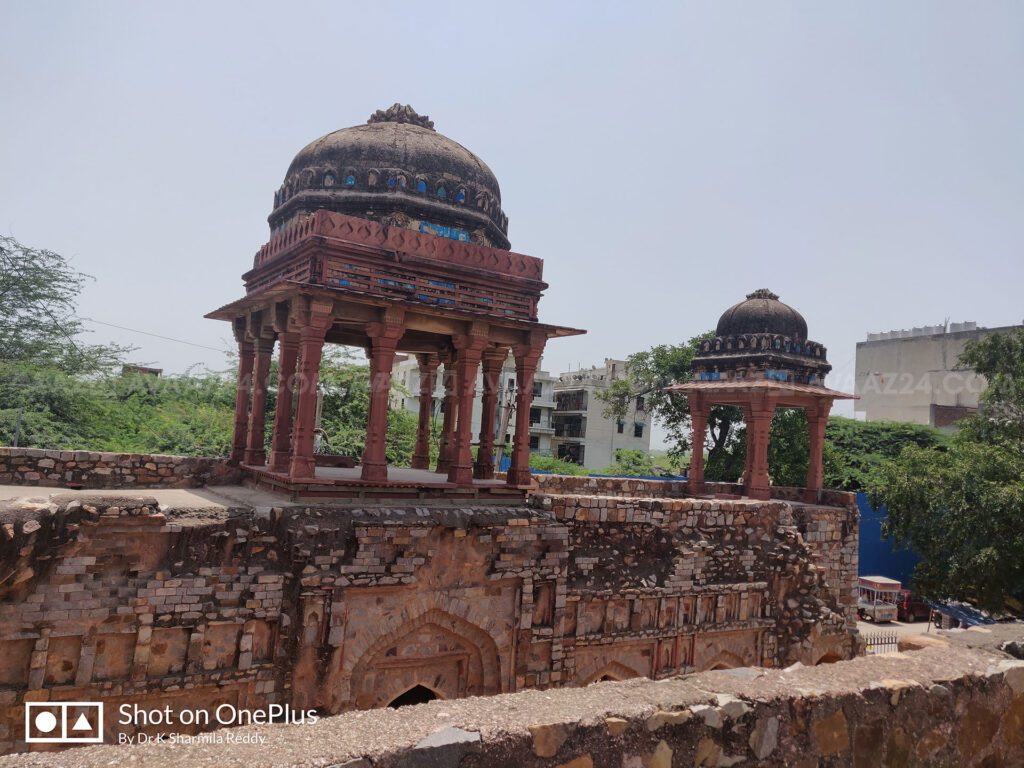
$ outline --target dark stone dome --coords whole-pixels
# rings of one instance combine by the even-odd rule
[[[777,334],[800,340],[807,340],[807,323],[800,313],[788,305],[779,301],[779,296],[766,289],[760,289],[746,296],[746,300],[731,307],[722,314],[717,326],[716,335],[720,337],[762,333]]]
[[[507,219],[502,210],[499,184],[494,174],[482,160],[460,144],[434,130],[432,122],[409,107],[396,104],[384,112],[379,110],[365,124],[337,130],[312,142],[296,155],[274,200],[274,209],[268,220],[273,231],[300,214],[326,209],[444,236],[508,249]]]

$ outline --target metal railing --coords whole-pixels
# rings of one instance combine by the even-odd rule
[[[886,653],[893,653],[898,651],[898,634],[894,631],[890,632],[878,632],[867,634],[862,634],[861,638],[863,645],[863,655],[874,655]]]

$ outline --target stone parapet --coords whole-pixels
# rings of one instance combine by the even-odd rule
[[[113,764],[136,764],[158,768],[214,764],[222,768],[282,765],[360,768],[496,767],[539,768],[670,768],[674,766],[760,766],[798,768],[825,766],[1015,766],[1024,764],[1024,663],[997,649],[1010,638],[1024,639],[1020,625],[989,633],[970,631],[915,652],[868,657],[819,667],[772,670],[753,668],[704,673],[663,681],[606,682],[578,689],[526,692],[331,717],[310,724],[231,729],[232,743],[92,747],[59,754],[32,754],[9,759],[18,766],[99,768]]]
[[[95,489],[150,488],[194,488],[212,484],[224,484],[240,482],[241,478],[239,471],[218,458],[77,451],[50,450],[0,447],[0,484]]]

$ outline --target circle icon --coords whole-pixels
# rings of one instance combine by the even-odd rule
[[[34,719],[34,723],[37,730],[43,733],[50,733],[56,728],[57,722],[57,718],[52,712],[46,711],[42,711],[37,714]]]

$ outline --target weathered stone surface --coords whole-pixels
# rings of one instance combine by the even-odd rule
[[[1001,729],[1005,739],[1010,744],[1016,746],[1024,745],[1024,694],[1015,698],[1007,708],[1002,717]]]
[[[622,718],[612,717],[605,718],[606,727],[610,736],[615,737],[622,735],[629,728],[629,721]]]
[[[902,768],[909,765],[913,751],[913,741],[907,731],[900,727],[895,727],[890,730],[886,751],[886,764],[895,768]]]
[[[467,754],[481,750],[481,738],[479,732],[466,731],[456,727],[449,726],[430,735],[419,741],[397,764],[397,768],[446,768],[453,765],[458,765]]]
[[[561,723],[530,726],[529,730],[533,740],[533,751],[537,756],[546,758],[554,756],[565,742],[574,728],[575,724]]]
[[[172,690],[171,707],[202,708],[227,696],[251,707],[284,701],[296,709],[326,713],[380,707],[394,702],[579,685],[653,674],[665,679],[714,667],[777,666],[798,657],[811,666],[823,655],[848,655],[854,648],[847,616],[855,570],[856,508],[801,505],[799,513],[787,501],[709,500],[668,497],[672,483],[602,480],[588,494],[535,494],[526,505],[363,504],[360,501],[274,506],[247,501],[246,489],[215,489],[231,498],[216,507],[161,503],[173,490],[61,492],[34,500],[0,503],[0,680],[10,679],[13,705],[0,709],[0,753],[22,748],[18,705],[59,687],[61,696],[160,704]],[[166,469],[175,482],[202,484],[210,475],[189,476],[189,464],[166,456],[42,455],[45,460],[79,464],[95,483],[141,487]],[[653,724],[660,734],[684,729],[690,704],[717,701],[701,718],[716,728],[746,717],[748,705],[732,694],[720,700],[705,697],[680,708],[682,711]],[[764,671],[725,670],[729,680],[756,688]],[[61,638],[42,648],[34,645],[51,633]],[[184,494],[191,501],[214,492]]]
[[[960,754],[965,758],[971,758],[980,753],[991,740],[999,727],[999,717],[992,709],[977,701],[969,702],[963,718],[963,726],[960,732],[959,745]]]
[[[430,752],[416,748],[450,722],[466,733],[480,733],[479,750],[463,755],[458,768],[485,768],[508,765],[535,768],[563,766],[602,768],[642,768],[670,753],[677,766],[780,765],[809,768],[819,765],[1024,765],[1024,746],[1016,742],[1018,698],[1007,681],[1005,658],[988,646],[969,647],[958,633],[946,649],[929,648],[916,653],[873,657],[787,671],[761,669],[755,689],[747,681],[718,671],[672,680],[627,682],[439,702],[393,710],[354,712],[324,719],[313,725],[268,726],[257,729],[269,739],[264,746],[238,744],[217,750],[217,768],[246,768],[266,764],[298,764],[310,768],[364,758],[376,768],[396,768],[405,758]],[[208,745],[143,747],[102,747],[72,750],[58,755],[39,753],[18,757],[18,765],[105,768],[112,764],[143,764],[150,768],[180,768],[184,765],[210,765]],[[652,732],[645,727],[653,712],[679,712],[718,699],[718,695],[743,696],[751,711],[718,729],[710,728],[698,716],[679,726],[664,726]],[[555,759],[536,756],[529,727],[542,722],[577,723]],[[964,729],[975,726],[981,710],[990,713],[997,730],[968,758],[959,749]],[[841,711],[849,741],[827,755],[830,739],[821,739],[821,723],[829,721],[835,733]],[[890,693],[878,680],[913,680],[919,687],[906,689],[894,707]],[[606,719],[623,720],[627,728],[617,735],[607,727]],[[0,706],[15,706],[17,700],[0,689]],[[932,710],[932,698],[946,699],[948,705]],[[154,627],[151,646],[165,642]],[[1020,628],[1002,627],[998,632],[1024,634]],[[53,648],[58,639],[52,636],[39,642]],[[42,652],[32,644],[26,659]],[[771,745],[773,731],[778,745],[762,757]],[[255,729],[233,729],[242,736]]]
[[[645,726],[647,731],[653,732],[666,725],[679,725],[687,722],[693,717],[693,713],[689,710],[682,710],[673,712],[663,711],[657,711],[647,719]]]
[[[760,761],[768,758],[778,745],[779,720],[777,716],[772,716],[759,719],[751,733],[748,742],[751,750]]]
[[[874,768],[883,764],[883,758],[885,749],[884,730],[882,724],[877,722],[858,725],[854,731],[853,748],[853,759],[855,768]]]
[[[849,737],[847,721],[843,710],[840,708],[830,715],[816,721],[812,726],[813,735],[819,752],[824,756],[842,753],[849,749]]]
[[[722,728],[723,724],[722,713],[718,708],[708,705],[701,704],[690,707],[693,714],[701,718],[707,726],[717,729]]]
[[[652,752],[644,757],[643,762],[643,768],[672,768],[673,749],[668,745],[665,740],[660,741]]]
[[[212,458],[84,452],[64,452],[25,448],[0,448],[0,476],[4,477],[4,484],[23,485],[40,485],[89,488],[198,487],[209,484],[238,482],[242,476],[237,468],[228,467],[223,460]],[[52,476],[58,479],[45,481]]]
[[[916,750],[918,757],[925,758],[935,753],[947,745],[949,738],[949,727],[944,724],[930,729],[920,737],[917,743]]]
[[[711,738],[705,737],[698,742],[694,755],[694,767],[707,766],[717,766],[719,759],[722,755],[722,749],[721,745]]]
[[[750,711],[750,707],[742,700],[733,696],[722,694],[717,694],[716,699],[721,712],[727,719],[738,719]]]
[[[594,762],[590,754],[586,754],[573,759],[568,762],[561,764],[555,768],[593,768]]]

